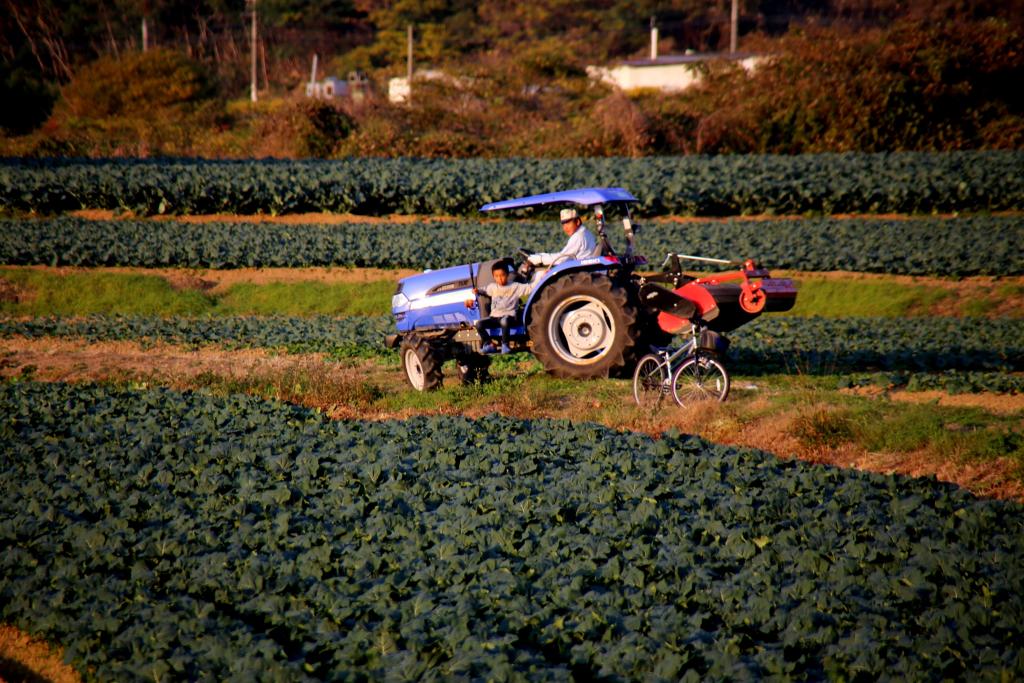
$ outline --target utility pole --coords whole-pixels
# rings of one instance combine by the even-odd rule
[[[650,16],[650,59],[653,61],[658,59],[658,30],[655,16]]]
[[[149,37],[148,26],[148,18],[151,8],[151,4],[148,0],[144,0],[142,4],[141,36],[142,46],[142,51],[145,52],[148,50]]]
[[[258,39],[257,32],[257,0],[251,0],[251,102],[256,103],[258,99],[257,92],[258,85],[257,74],[257,43]]]
[[[738,29],[738,4],[739,0],[732,0],[731,11],[730,51],[730,53],[734,53],[737,51]]]
[[[409,24],[407,28],[407,81],[409,92],[407,100],[407,104],[411,104],[412,100],[413,59],[413,25]]]

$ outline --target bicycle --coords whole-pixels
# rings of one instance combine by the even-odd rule
[[[691,321],[690,340],[674,350],[669,347],[652,347],[653,351],[640,359],[634,372],[633,383],[634,400],[641,407],[657,407],[670,393],[678,406],[685,406],[696,402],[713,399],[720,402],[726,400],[730,387],[730,376],[724,365],[717,359],[717,351],[728,344],[726,340],[707,328],[699,321]]]

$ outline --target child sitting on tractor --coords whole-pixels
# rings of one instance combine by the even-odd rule
[[[510,282],[507,261],[499,261],[492,267],[493,282],[485,287],[483,293],[491,298],[490,316],[476,321],[476,327],[482,339],[486,342],[480,350],[484,353],[496,353],[497,349],[487,330],[496,320],[501,329],[501,353],[505,354],[510,353],[509,341],[510,329],[516,322],[521,297],[528,296],[532,290],[532,284]],[[474,294],[480,294],[478,290],[474,288]]]

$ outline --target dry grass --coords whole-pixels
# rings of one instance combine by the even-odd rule
[[[121,219],[167,221],[204,224],[214,222],[269,223],[294,225],[307,224],[336,224],[359,223],[369,224],[388,223],[413,223],[425,221],[456,221],[465,219],[449,216],[426,216],[411,214],[391,214],[383,216],[375,216],[344,213],[300,213],[279,215],[259,214],[232,214],[170,215],[140,216],[119,213],[105,209],[83,209],[70,212],[70,215],[89,220],[114,220]]]
[[[45,642],[33,638],[20,630],[8,625],[0,625],[0,681],[19,682],[43,681],[53,683],[80,683],[82,677],[72,668],[63,662],[63,655],[59,648],[54,648]]]
[[[30,298],[32,294],[27,288],[20,284],[12,282],[6,279],[0,278],[0,303],[11,303],[15,304],[23,302]]]
[[[1024,395],[1019,394],[1011,395],[981,394],[950,394],[940,391],[935,390],[918,392],[900,391],[894,391],[887,393],[890,400],[906,403],[925,404],[930,403],[942,406],[979,408],[995,414],[1010,415],[1017,413],[1024,413]]]

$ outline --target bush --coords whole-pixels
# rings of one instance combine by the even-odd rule
[[[29,70],[10,63],[0,63],[0,102],[18,102],[18,106],[10,106],[0,107],[0,133],[8,133],[14,135],[26,134],[41,124],[49,115],[55,100],[55,89]]]
[[[678,106],[669,109],[652,98],[637,98],[649,112],[662,118],[654,127],[664,130],[674,123],[691,128],[661,136],[676,146],[674,152],[723,153],[785,153],[918,150],[925,151],[1019,147],[1024,139],[1024,100],[1017,85],[1024,79],[1024,60],[1016,46],[1022,41],[1019,33],[1003,22],[983,22],[933,25],[900,23],[888,29],[854,32],[839,28],[814,28],[789,35],[777,41],[753,40],[751,48],[774,55],[751,75],[734,65],[715,65],[698,91],[680,97]]]
[[[355,110],[356,128],[351,138],[342,145],[340,154],[356,156],[395,156],[441,158],[489,156],[504,155],[496,148],[508,142],[507,126],[511,126],[518,130],[520,124],[508,108],[494,105],[486,83],[466,77],[455,76],[446,80],[418,80],[414,82],[412,103],[399,105],[378,101]]]
[[[256,149],[257,156],[312,157],[324,158],[333,156],[341,142],[348,137],[353,128],[352,119],[344,112],[330,103],[318,100],[301,99],[290,101],[273,110],[259,122]]]
[[[213,79],[200,64],[179,53],[165,49],[153,49],[142,53],[125,53],[121,58],[105,57],[83,67],[63,90],[62,96],[36,142],[37,153],[44,153],[55,145],[72,153],[84,155],[107,154],[118,155],[185,154],[190,152],[194,136],[216,125],[221,114],[220,104],[215,101],[216,89]]]
[[[104,57],[82,68],[64,89],[62,98],[53,114],[56,120],[75,118],[84,119],[122,118],[135,119],[150,118],[156,109],[182,115],[189,113],[215,94],[212,81],[200,65],[181,54],[167,49],[153,49],[145,52],[127,53],[122,58]]]

